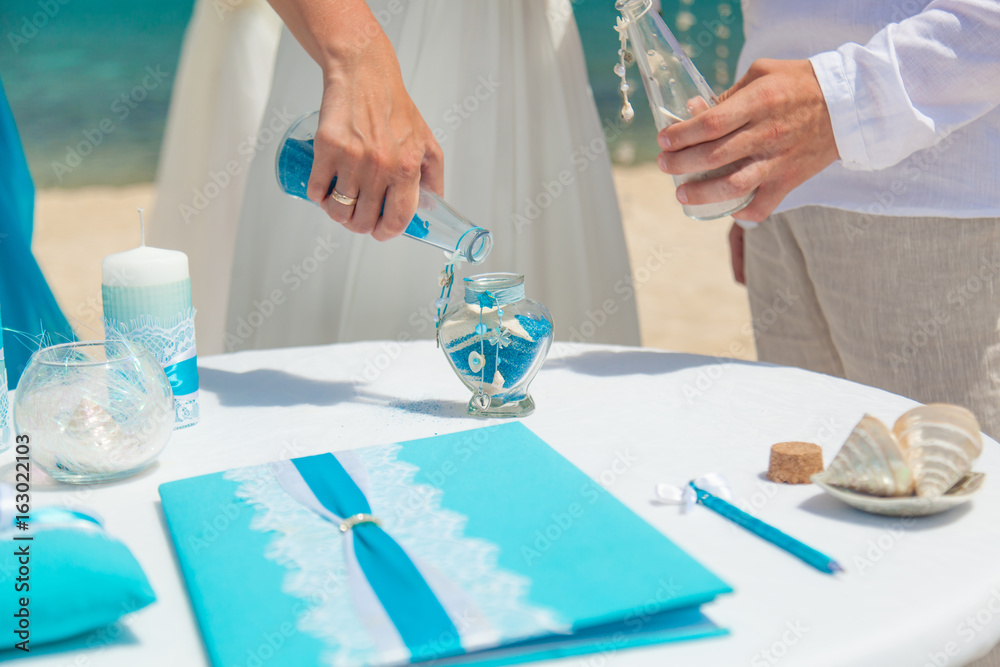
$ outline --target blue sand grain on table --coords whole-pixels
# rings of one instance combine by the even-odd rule
[[[308,184],[314,158],[314,149],[313,140],[302,140],[289,138],[285,143],[279,157],[278,168],[280,183],[283,190],[290,195],[303,199],[308,199]],[[428,222],[423,219],[418,215],[414,215],[404,234],[420,239],[427,237],[429,230]],[[336,183],[336,179],[331,183],[330,192]]]

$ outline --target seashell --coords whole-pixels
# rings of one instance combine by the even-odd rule
[[[882,497],[913,495],[913,479],[904,454],[886,425],[871,415],[865,415],[855,427],[837,454],[824,472],[814,475],[813,479],[831,485]]]
[[[932,404],[911,409],[898,419],[893,429],[893,435],[901,447],[912,474],[917,497],[928,497],[941,496],[972,471],[972,465],[982,452],[982,442],[979,425],[973,414],[966,409],[955,405],[941,404]]]
[[[66,433],[79,441],[87,443],[101,451],[107,451],[121,444],[123,436],[121,427],[103,407],[89,398],[83,397],[65,427]]]
[[[472,372],[476,373],[482,370],[485,363],[485,360],[482,354],[477,351],[471,351],[468,360],[469,366]]]

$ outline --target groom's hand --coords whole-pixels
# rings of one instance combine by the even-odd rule
[[[687,183],[677,188],[677,199],[684,204],[702,204],[728,201],[758,190],[753,202],[735,215],[738,219],[761,222],[773,211],[789,192],[839,158],[828,110],[821,88],[808,60],[758,60],[753,63],[745,76],[723,95],[719,104],[686,121],[673,124],[659,133],[658,140],[663,151],[659,157],[660,168],[668,174],[685,174],[711,170],[736,162],[740,163],[739,168],[725,176],[705,181]]]

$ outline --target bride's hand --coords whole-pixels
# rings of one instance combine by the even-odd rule
[[[293,33],[323,70],[324,89],[314,147],[315,155],[308,188],[309,199],[320,204],[331,217],[352,231],[386,240],[403,233],[417,209],[420,181],[430,190],[443,194],[443,157],[439,145],[405,89],[393,47],[363,0],[318,3],[307,0],[271,0]],[[335,177],[337,194],[358,200],[347,206],[327,194]]]

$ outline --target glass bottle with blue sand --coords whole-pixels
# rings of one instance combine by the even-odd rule
[[[493,241],[491,232],[470,222],[434,193],[421,187],[417,211],[403,235],[423,242],[444,250],[450,254],[457,253],[455,258],[474,264],[484,261],[492,249]],[[308,201],[307,190],[314,157],[313,146],[319,120],[319,112],[313,112],[298,119],[292,124],[278,146],[275,165],[278,184],[285,193],[291,196]],[[328,193],[332,191],[336,184],[336,178],[330,185]]]

